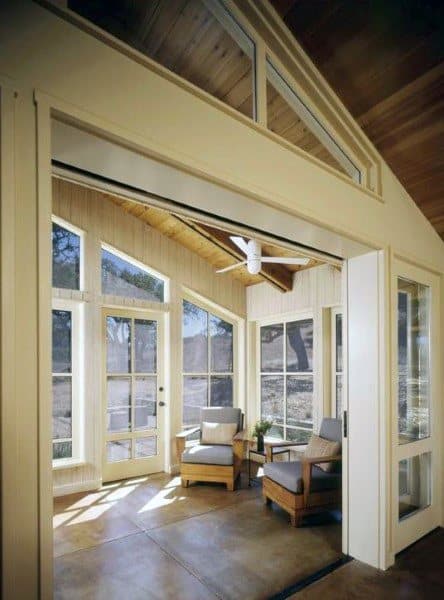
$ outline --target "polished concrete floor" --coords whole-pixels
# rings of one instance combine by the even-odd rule
[[[54,502],[55,599],[127,600],[150,599],[260,599],[269,597],[338,558],[341,552],[341,525],[327,514],[320,519],[305,522],[301,528],[295,529],[290,526],[288,516],[278,507],[268,508],[263,505],[260,486],[248,488],[243,474],[241,485],[234,493],[217,484],[193,485],[186,489],[180,487],[180,478],[158,475],[106,485],[96,492],[64,496]]]
[[[444,529],[440,529],[433,532],[397,556],[395,565],[384,573],[356,561],[351,562],[293,596],[293,600],[438,600],[444,598]]]

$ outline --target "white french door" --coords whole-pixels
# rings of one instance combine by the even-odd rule
[[[164,419],[163,344],[163,315],[158,313],[107,309],[103,309],[104,397],[103,481],[110,481],[163,471],[164,466]]]
[[[439,525],[441,494],[439,432],[440,409],[439,366],[438,350],[439,346],[439,280],[436,275],[395,259],[394,264],[393,295],[394,316],[393,323],[393,360],[395,375],[393,383],[394,410],[392,447],[393,451],[392,482],[394,537],[394,551],[398,552]]]

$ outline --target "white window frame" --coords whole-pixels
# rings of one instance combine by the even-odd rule
[[[342,419],[342,414],[337,415],[337,396],[336,379],[339,374],[343,377],[344,371],[344,367],[341,372],[337,370],[337,365],[336,354],[337,350],[336,345],[336,319],[337,315],[341,315],[342,319],[342,334],[344,330],[343,327],[344,321],[343,323],[344,316],[342,307],[333,307],[331,310],[331,330],[330,336],[331,358],[331,415],[336,418]],[[342,392],[344,395],[344,378],[342,384]],[[342,359],[344,366],[344,351],[342,350],[343,354]],[[343,401],[341,405],[343,409]]]
[[[72,456],[68,458],[53,459],[53,469],[72,467],[84,464],[84,389],[84,303],[82,302],[70,299],[58,299],[54,298],[52,302],[52,310],[56,310],[67,311],[71,313],[71,361],[72,400],[71,411],[72,437],[70,438],[72,442]],[[65,373],[52,373],[52,376],[69,376]]]
[[[180,298],[181,338],[180,337],[181,353],[181,381],[180,385],[181,393],[181,420],[183,429],[191,428],[200,424],[183,424],[183,405],[184,387],[183,382],[185,376],[194,376],[207,377],[208,383],[208,393],[207,402],[209,402],[211,397],[211,376],[232,376],[233,402],[232,406],[244,409],[239,402],[241,395],[240,390],[242,379],[240,375],[240,365],[242,330],[242,325],[244,320],[218,305],[188,290],[184,290]],[[184,329],[183,326],[183,301],[188,301],[203,310],[229,323],[233,328],[233,372],[221,372],[213,373],[211,370],[211,338],[209,335],[207,342],[208,371],[200,373],[189,373],[184,371],[183,350]]]
[[[72,292],[79,292],[84,291],[85,287],[85,246],[84,242],[85,232],[81,229],[75,226],[61,218],[53,214],[52,217],[52,222],[67,230],[76,235],[80,237],[80,260],[79,285],[79,289],[67,288],[52,288],[55,289],[62,289],[66,290],[68,289]],[[51,247],[51,258],[52,256],[52,245]],[[52,234],[52,228],[51,231]]]
[[[138,299],[134,299],[130,297],[119,296],[119,298],[126,298],[136,303],[140,301],[141,303],[148,302],[155,304],[163,305],[169,302],[170,294],[170,279],[150,266],[121,251],[115,247],[105,242],[101,241],[100,244],[100,255],[99,259],[100,265],[100,288],[102,296],[106,297],[111,296],[116,297],[113,295],[107,294],[103,294],[102,285],[102,249],[113,254],[122,260],[140,269],[153,277],[162,281],[164,285],[164,301]]]
[[[281,315],[277,315],[273,317],[269,317],[256,321],[256,379],[257,401],[257,414],[259,419],[262,418],[261,399],[261,375],[283,375],[284,379],[284,394],[283,417],[283,424],[274,424],[278,427],[282,427],[284,432],[284,440],[286,440],[286,434],[287,428],[295,430],[314,431],[315,423],[315,372],[317,365],[317,360],[315,350],[316,345],[315,343],[316,327],[314,315],[313,311],[307,311]],[[275,372],[263,372],[261,369],[261,328],[270,325],[277,325],[300,321],[309,320],[310,318],[313,322],[313,364],[312,371],[296,372],[287,372],[286,363],[286,339],[284,330],[284,340],[283,371]],[[286,399],[287,385],[286,380],[287,374],[297,376],[312,377],[313,385],[312,407],[313,423],[311,429],[296,426],[286,425]],[[267,436],[273,439],[281,439],[271,436]]]

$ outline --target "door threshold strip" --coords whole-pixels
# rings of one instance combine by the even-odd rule
[[[289,586],[280,592],[270,597],[268,600],[284,600],[326,576],[342,566],[353,560],[349,555],[343,555],[342,557],[310,575]]]

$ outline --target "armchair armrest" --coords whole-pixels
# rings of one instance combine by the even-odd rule
[[[307,507],[308,505],[308,499],[310,491],[311,486],[312,470],[313,465],[319,463],[338,462],[342,461],[342,455],[334,455],[336,456],[318,457],[306,457],[304,456],[300,458],[302,469],[303,488],[304,502],[304,506]]]
[[[235,434],[233,438],[233,441],[247,441],[248,437],[248,431],[246,430],[242,430]]]
[[[180,463],[181,457],[185,449],[187,437],[200,431],[200,426],[179,432],[176,436],[176,448],[177,456]]]

